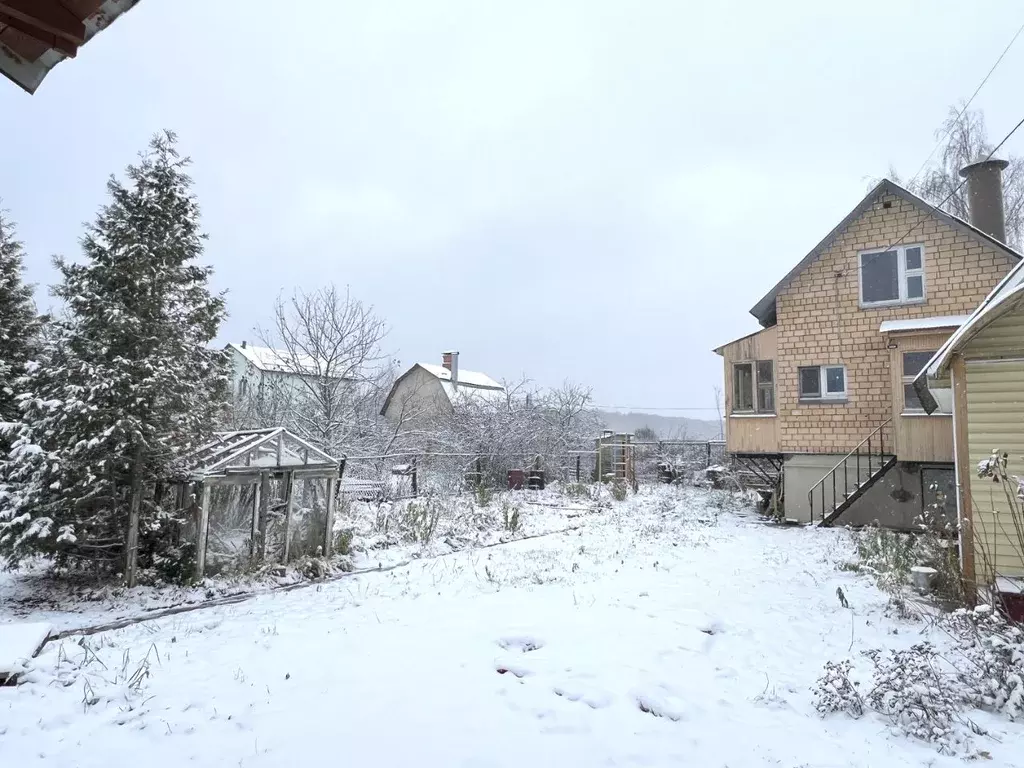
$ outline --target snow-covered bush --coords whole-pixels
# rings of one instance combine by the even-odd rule
[[[957,744],[964,742],[964,736],[957,727],[961,721],[959,715],[967,699],[963,686],[956,685],[946,665],[929,642],[921,642],[906,650],[883,652],[876,650],[865,652],[874,665],[874,686],[866,697],[869,708],[888,717],[899,730],[906,734],[924,741],[936,743],[943,751],[954,752]]]
[[[1024,632],[1019,625],[1011,623],[987,606],[980,606],[973,610],[963,609],[943,617],[940,624],[957,640],[961,660],[958,664],[960,680],[967,686],[971,701],[981,708],[1001,713],[1014,720],[1024,714]]]
[[[835,713],[845,713],[854,718],[859,718],[864,712],[864,702],[856,687],[849,677],[852,666],[849,660],[837,662],[830,661],[825,664],[823,673],[813,688],[814,706],[823,717]]]
[[[1024,630],[1001,617],[986,605],[972,610],[962,609],[938,618],[937,627],[953,638],[956,646],[949,652],[941,655],[932,643],[925,641],[903,650],[869,650],[862,654],[872,665],[870,690],[862,696],[850,679],[851,661],[829,662],[813,689],[816,709],[823,715],[844,712],[853,717],[861,717],[865,708],[887,717],[900,732],[936,745],[942,752],[955,753],[963,750],[977,729],[963,713],[970,709],[981,709],[1003,715],[1014,721],[1024,713]]]

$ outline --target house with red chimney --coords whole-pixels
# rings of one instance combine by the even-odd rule
[[[890,180],[882,180],[750,310],[762,328],[714,350],[723,358],[727,450],[763,493],[780,501],[785,517],[801,522],[868,524],[910,529],[926,509],[956,519],[955,463],[951,407],[925,407],[913,383],[924,367],[990,292],[1021,261],[1021,254],[1006,244],[1001,174],[1006,162],[988,159],[965,167],[971,222],[948,214]]]
[[[504,402],[507,398],[505,387],[486,374],[460,368],[458,351],[443,352],[441,364],[415,363],[394,382],[380,413],[395,423],[406,423],[451,414],[463,403]]]

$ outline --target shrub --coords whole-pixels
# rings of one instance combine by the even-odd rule
[[[519,532],[521,528],[520,509],[519,505],[512,505],[507,500],[502,503],[503,526],[505,530],[514,535]]]
[[[493,498],[493,493],[486,485],[478,484],[474,492],[477,504],[482,507],[488,506],[491,502]]]
[[[842,712],[858,719],[864,712],[864,704],[855,684],[850,681],[851,661],[845,660],[841,662],[826,661],[823,673],[813,688],[814,706],[823,717],[830,714]]]
[[[441,505],[436,499],[428,498],[419,501],[408,502],[403,511],[402,528],[416,541],[422,543],[428,543],[433,539],[441,513]]]
[[[620,480],[615,480],[611,486],[611,493],[614,500],[619,501],[624,501],[627,497],[627,487],[624,481]]]

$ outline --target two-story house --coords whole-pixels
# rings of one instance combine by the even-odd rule
[[[810,522],[912,526],[923,510],[945,502],[947,515],[955,515],[952,418],[948,410],[925,413],[912,382],[935,352],[1022,256],[1005,244],[1000,161],[986,161],[965,167],[972,224],[943,212],[889,180],[883,180],[751,310],[763,329],[715,349],[724,359],[727,451],[782,496],[786,518]]]

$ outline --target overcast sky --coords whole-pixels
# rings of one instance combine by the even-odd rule
[[[935,145],[934,132],[953,102],[970,95],[1024,18],[1017,2],[911,2],[864,0],[858,3],[546,0],[357,2],[333,0],[145,0],[48,77],[33,98],[0,81],[0,195],[28,249],[28,277],[43,286],[53,281],[50,255],[77,256],[81,226],[103,202],[106,177],[131,162],[156,129],[173,128],[191,158],[217,288],[230,291],[222,341],[252,340],[279,292],[334,282],[375,307],[392,325],[388,345],[403,363],[438,361],[447,347],[461,350],[461,367],[511,379],[526,374],[543,386],[571,379],[590,385],[599,404],[653,408],[705,408],[679,414],[711,417],[722,364],[711,348],[757,328],[748,309],[844,216],[890,165],[911,176]],[[996,141],[1023,116],[1024,41],[1019,41],[976,100]],[[1023,133],[1006,145],[1013,154],[1024,152]]]

